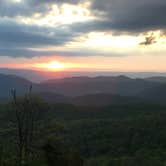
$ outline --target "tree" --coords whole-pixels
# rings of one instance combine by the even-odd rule
[[[48,140],[44,146],[43,145],[43,150],[44,150],[48,166],[79,166],[83,166],[84,164],[84,162],[80,155],[77,153],[73,152],[64,146],[64,145],[61,140],[57,139],[53,139],[55,140]]]
[[[46,108],[42,105],[45,104],[39,97],[35,96],[31,93],[32,91],[32,86],[30,86],[30,87],[27,94],[23,97],[19,98],[16,96],[16,91],[14,88],[11,92],[12,96],[12,108],[15,112],[16,131],[17,151],[18,165],[21,166],[27,163],[31,160],[33,151],[34,133],[35,126],[34,126],[38,116],[41,109]]]

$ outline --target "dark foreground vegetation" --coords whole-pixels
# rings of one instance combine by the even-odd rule
[[[155,104],[127,104],[119,105],[97,106],[75,106],[71,104],[48,104],[38,97],[31,94],[31,92],[21,98],[17,98],[15,91],[12,91],[12,98],[10,103],[0,105],[0,166],[166,166],[166,106]]]

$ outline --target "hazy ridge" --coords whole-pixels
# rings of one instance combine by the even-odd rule
[[[10,97],[10,92],[12,88],[16,89],[18,95],[24,95],[28,89],[31,84],[33,87],[33,92],[38,94],[42,97],[48,102],[57,103],[69,103],[81,105],[101,105],[129,103],[151,102],[155,101],[163,104],[165,103],[166,93],[166,82],[162,81],[166,79],[165,77],[154,77],[142,79],[140,78],[132,78],[125,76],[111,76],[85,77],[71,77],[59,79],[55,79],[49,80],[39,83],[34,83],[19,76],[11,75],[0,74],[0,99],[4,100]]]

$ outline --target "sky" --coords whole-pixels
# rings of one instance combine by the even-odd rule
[[[71,71],[77,70],[84,71],[166,71],[166,18],[166,0],[78,0],[0,0],[0,67],[5,68],[36,69],[54,71],[64,70]]]

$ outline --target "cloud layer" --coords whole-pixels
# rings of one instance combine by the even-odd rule
[[[31,16],[36,13],[45,14],[49,11],[51,10],[51,4],[55,4],[60,5],[64,3],[72,4],[76,4],[80,2],[82,0],[0,0],[0,16],[2,17],[9,16],[7,17],[24,16]]]
[[[166,27],[166,21],[165,17],[166,13],[166,1],[160,0],[138,0],[140,1],[134,0],[101,0],[103,1],[98,0],[94,0],[91,6],[91,9],[101,17],[101,19],[105,21],[108,26],[113,29],[125,31],[144,31],[158,29],[165,29]],[[101,26],[99,21],[99,27]]]
[[[165,31],[166,27],[166,1],[162,0],[92,0],[88,0],[85,2],[89,2],[89,6],[87,8],[91,14],[95,19],[64,25],[58,25],[54,26],[44,25],[40,26],[36,24],[25,24],[19,21],[20,17],[32,19],[35,14],[40,14],[40,17],[46,17],[52,9],[52,5],[56,5],[59,6],[64,4],[71,4],[76,6],[80,4],[84,5],[85,1],[81,0],[19,0],[21,1],[13,0],[0,0],[0,56],[23,56],[28,57],[44,55],[50,55],[58,53],[60,55],[64,55],[71,54],[80,56],[87,55],[95,55],[99,52],[95,52],[93,48],[86,51],[80,50],[82,51],[66,50],[61,52],[56,49],[56,47],[61,47],[67,49],[66,45],[72,42],[78,43],[82,41],[77,39],[82,36],[86,36],[89,32],[106,32],[104,33],[112,32],[113,34],[120,35],[123,33],[126,33],[132,35],[137,35],[151,31],[158,30]],[[155,38],[152,36],[145,36],[145,41],[137,44],[146,45],[155,44]],[[54,47],[55,49],[54,51],[44,50],[44,48]],[[101,55],[105,54],[100,51]],[[109,53],[112,55],[112,52]]]

